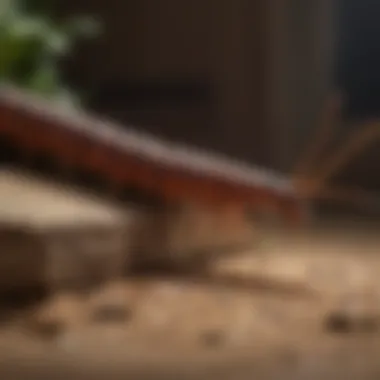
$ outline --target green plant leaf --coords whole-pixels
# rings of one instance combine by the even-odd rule
[[[45,95],[52,95],[57,92],[60,86],[60,82],[58,72],[56,68],[52,63],[47,63],[38,66],[36,70],[31,76],[28,82],[28,86],[29,88]]]
[[[73,18],[62,24],[55,23],[48,14],[54,0],[0,0],[0,81],[7,82],[27,87],[45,95],[57,96],[63,101],[77,103],[77,98],[72,92],[62,85],[60,78],[59,59],[69,54],[76,40],[82,37],[92,37],[100,34],[100,24],[90,17],[79,17]],[[49,1],[49,8],[42,5]]]

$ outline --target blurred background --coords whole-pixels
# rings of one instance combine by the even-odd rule
[[[376,0],[321,0],[315,1],[281,0],[208,0],[185,2],[170,0],[145,0],[111,1],[79,0],[75,2],[57,1],[57,8],[62,15],[79,14],[91,14],[100,19],[104,28],[101,37],[90,43],[79,46],[65,66],[67,80],[88,92],[88,107],[124,122],[174,141],[184,142],[222,152],[234,157],[289,173],[300,158],[301,153],[312,140],[329,96],[340,94],[343,99],[343,118],[336,124],[338,140],[335,149],[342,145],[353,123],[378,116],[380,100],[380,75],[377,69],[380,55],[377,39],[380,32],[376,17],[380,9]],[[379,183],[375,174],[377,162],[376,149],[378,145],[374,143],[337,176],[338,180],[376,190]],[[354,128],[360,128],[360,124],[355,123]]]
[[[63,74],[64,84],[75,88],[83,97],[88,108],[144,131],[150,132],[170,140],[205,148],[289,174],[300,159],[302,153],[310,144],[321,123],[321,118],[332,96],[341,96],[343,103],[335,128],[333,152],[344,145],[348,132],[359,128],[369,118],[377,118],[380,93],[380,79],[377,68],[380,55],[377,40],[379,29],[377,22],[379,6],[375,0],[320,0],[312,1],[290,0],[235,0],[195,0],[190,2],[141,0],[109,1],[87,0],[69,1],[57,0],[53,1],[35,0],[26,2],[10,0],[3,3],[27,4],[28,11],[56,21],[84,15],[93,17],[101,26],[101,32],[93,39],[79,40],[61,55],[56,70]],[[377,143],[373,143],[334,176],[338,181],[377,191],[379,183],[375,175]]]
[[[333,88],[333,67],[338,29],[337,5],[332,1],[287,1],[211,0],[191,2],[136,0],[122,2],[114,0],[106,2],[81,0],[76,2],[58,1],[62,14],[86,13],[99,16],[105,26],[102,37],[92,44],[79,49],[67,67],[67,75],[77,86],[89,89],[91,107],[118,119],[167,138],[218,150],[239,158],[286,171],[290,169],[300,151],[300,145],[314,127],[325,97]]]

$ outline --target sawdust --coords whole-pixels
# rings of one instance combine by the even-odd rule
[[[374,241],[366,252],[362,241],[354,248],[350,242],[350,255],[344,256],[345,243],[318,241],[278,242],[274,239],[267,244],[267,252],[256,252],[256,261],[245,254],[245,277],[258,275],[265,276],[268,283],[276,282],[276,286],[259,287],[255,281],[231,286],[231,282],[185,278],[131,278],[117,281],[80,298],[67,294],[49,300],[37,310],[46,318],[58,320],[66,326],[55,338],[47,341],[25,333],[18,322],[3,328],[0,334],[0,352],[3,364],[0,368],[4,378],[27,378],[33,372],[37,378],[69,377],[80,379],[112,377],[151,378],[188,378],[249,379],[253,377],[261,379],[344,379],[377,379],[379,375],[378,355],[380,348],[380,335],[378,329],[333,334],[326,329],[324,323],[328,315],[339,309],[354,318],[365,315],[378,316],[377,277]],[[100,324],[93,321],[92,314],[104,304],[129,308],[130,318],[115,320]],[[355,262],[360,271],[370,270],[371,275],[341,276],[334,282],[334,275],[327,276],[324,270],[333,272],[329,259],[334,248],[336,267],[355,268]],[[244,264],[227,260],[217,266],[217,276],[237,275]],[[294,291],[295,287],[313,289],[311,293]],[[276,253],[281,249],[288,259],[286,268],[283,258]],[[26,363],[21,369],[13,364],[22,362]],[[29,318],[36,317],[38,313],[32,313]],[[263,262],[271,263],[260,267]],[[281,282],[287,290],[281,289]]]

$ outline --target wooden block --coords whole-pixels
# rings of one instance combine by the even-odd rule
[[[0,292],[4,292],[18,288],[29,288],[27,287],[43,284],[45,280],[46,266],[46,253],[43,247],[43,242],[30,230],[26,227],[21,225],[11,225],[9,224],[0,226]]]
[[[150,263],[155,265],[166,264],[185,266],[199,255],[197,259],[206,260],[208,255],[215,255],[219,251],[224,251],[228,248],[240,248],[253,242],[254,230],[245,213],[243,208],[231,204],[212,206],[190,203],[173,206],[168,205],[156,210],[142,211],[140,216],[136,221],[135,243],[136,261],[142,265]]]
[[[12,230],[3,228],[0,232],[0,291],[17,288],[27,288],[33,286],[42,285],[53,291],[72,288],[83,289],[96,285],[104,281],[120,277],[124,271],[128,260],[127,235],[123,227],[101,226],[89,226],[48,229],[40,231],[20,226],[14,226]]]
[[[127,260],[128,252],[125,233],[122,229],[106,227],[93,227],[89,226],[84,228],[66,231],[58,231],[46,237],[46,245],[48,265],[46,274],[48,282],[53,288],[58,289],[76,288],[86,290],[115,278],[120,277],[123,273]]]

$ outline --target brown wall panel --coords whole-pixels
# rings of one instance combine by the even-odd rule
[[[94,97],[93,107],[118,119],[170,139],[207,147],[252,162],[287,170],[294,161],[300,148],[300,139],[304,142],[317,117],[329,86],[328,71],[330,66],[331,12],[329,0],[322,0],[308,5],[303,0],[197,0],[188,1],[168,0],[78,0],[74,3],[60,0],[65,13],[82,11],[100,15],[104,23],[104,33],[100,40],[79,49],[70,71],[72,79],[89,90]],[[165,99],[159,94],[154,101],[142,100],[136,105],[131,87],[151,83],[162,83],[172,88],[176,83],[188,84],[200,82],[206,90],[179,104],[178,99],[189,89]],[[110,94],[105,89],[116,85],[129,91],[129,95],[114,92]]]

